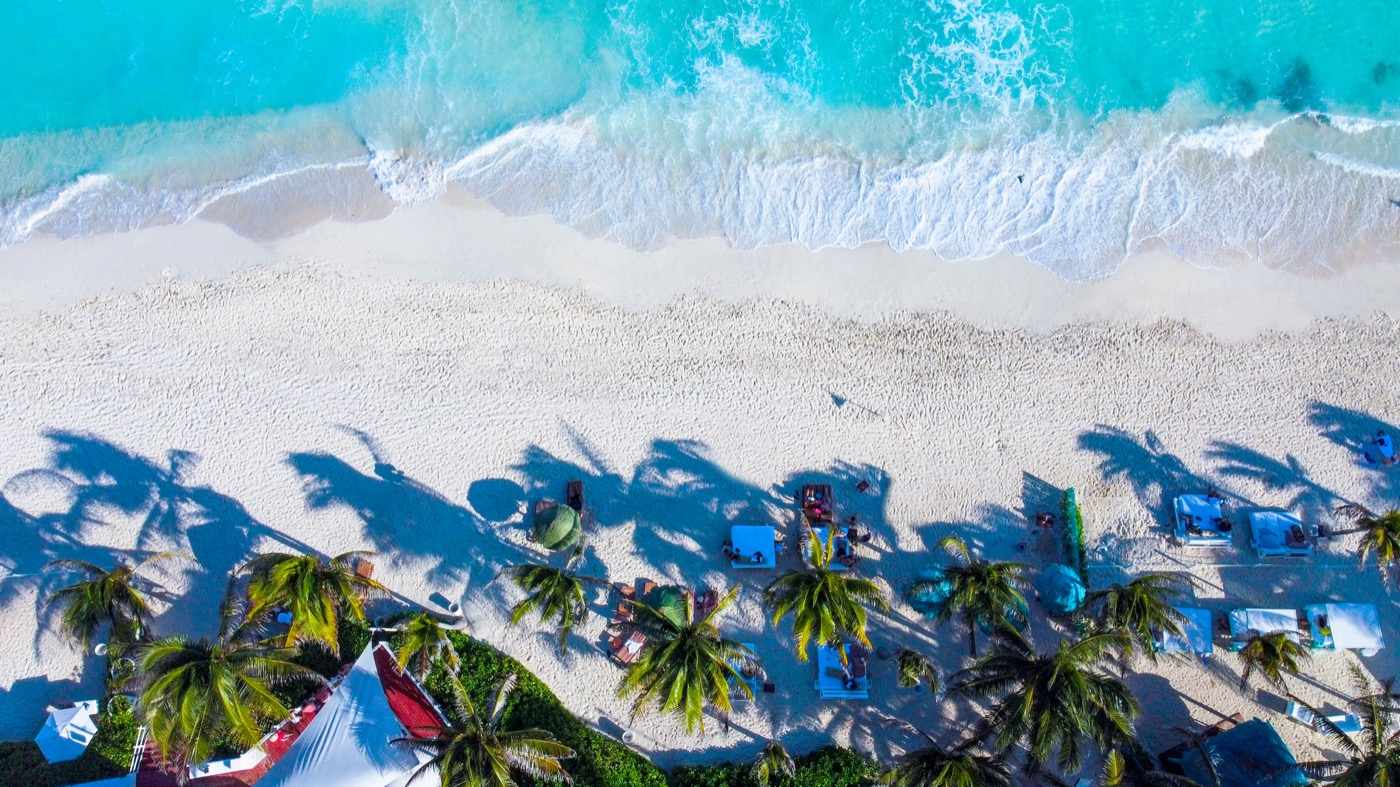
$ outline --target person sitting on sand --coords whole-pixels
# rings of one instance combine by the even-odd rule
[[[1397,459],[1394,443],[1390,435],[1383,430],[1377,430],[1377,434],[1373,442],[1380,457],[1379,462],[1384,465],[1390,465],[1395,463]]]
[[[733,561],[739,559],[739,554],[735,549],[731,539],[725,539],[722,546],[722,552],[726,559]]]

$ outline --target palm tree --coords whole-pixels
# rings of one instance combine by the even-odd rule
[[[875,582],[846,572],[833,571],[831,565],[834,555],[834,529],[823,543],[814,533],[810,533],[810,567],[791,570],[773,580],[764,590],[764,603],[771,611],[773,625],[778,625],[785,616],[792,615],[798,661],[808,661],[810,644],[838,647],[848,636],[870,649],[865,604],[887,611],[890,604]],[[845,659],[845,649],[841,647],[842,658]]]
[[[944,568],[940,579],[919,581],[911,589],[911,593],[926,589],[941,590],[949,594],[936,616],[939,623],[945,622],[960,614],[964,617],[969,633],[971,655],[977,656],[976,631],[979,626],[993,631],[1005,627],[1023,628],[1027,622],[1027,604],[1021,590],[1026,587],[1025,564],[1010,562],[992,562],[973,556],[966,542],[956,535],[949,535],[939,541],[938,546],[960,562]]]
[[[932,693],[936,695],[940,688],[940,682],[937,670],[931,660],[923,654],[908,648],[902,648],[897,655],[898,672],[897,683],[901,688],[914,688],[924,682]]]
[[[1034,773],[1058,750],[1058,768],[1069,773],[1082,763],[1084,738],[1105,750],[1132,738],[1133,720],[1140,708],[1122,680],[1111,672],[1111,651],[1122,651],[1127,636],[1119,632],[1097,633],[1074,642],[1061,642],[1054,654],[1038,655],[1021,635],[1007,628],[994,634],[992,651],[952,677],[952,692],[996,701],[984,721],[984,731],[995,735],[999,747],[1005,750],[1025,740],[1028,750],[1028,766]]]
[[[750,769],[750,777],[761,787],[767,787],[771,784],[791,779],[795,775],[796,766],[792,757],[778,741],[770,740],[759,753]]]
[[[408,618],[400,630],[401,641],[396,654],[398,661],[405,666],[411,666],[412,670],[420,679],[427,674],[435,661],[441,661],[454,675],[460,665],[460,659],[447,633],[437,620],[425,611],[421,611]]]
[[[1400,572],[1400,510],[1392,509],[1382,514],[1376,514],[1360,504],[1346,504],[1336,508],[1339,514],[1352,518],[1358,527],[1332,534],[1334,535],[1361,532],[1365,534],[1358,549],[1359,559],[1363,566],[1368,556],[1374,555],[1383,579],[1388,584],[1395,573]]]
[[[1156,654],[1156,635],[1160,633],[1179,637],[1183,635],[1182,624],[1185,618],[1171,603],[1174,598],[1183,594],[1182,580],[1171,574],[1147,574],[1124,584],[1115,584],[1105,589],[1091,592],[1086,599],[1085,609],[1096,610],[1096,619],[1102,628],[1120,630],[1128,635],[1128,646],[1125,655],[1130,656],[1139,651],[1155,662]]]
[[[1187,777],[1156,769],[1144,770],[1131,768],[1119,750],[1112,750],[1105,759],[1099,783],[1100,787],[1201,787],[1198,782]],[[1207,766],[1213,770],[1213,766],[1207,757]],[[1066,784],[1058,780],[1053,780],[1059,784]],[[1216,787],[1220,787],[1216,779]]]
[[[183,783],[189,763],[206,760],[216,745],[230,737],[243,745],[255,745],[262,736],[262,722],[286,717],[289,711],[271,690],[275,686],[304,681],[325,683],[319,674],[294,662],[296,650],[269,646],[252,637],[252,631],[227,599],[221,612],[220,632],[214,639],[171,636],[143,646],[138,667],[144,684],[138,703],[143,720],[166,760]]]
[[[454,716],[446,727],[418,728],[409,730],[411,737],[398,738],[394,742],[427,754],[429,758],[414,770],[408,785],[435,771],[443,787],[515,787],[517,773],[531,780],[554,780],[569,783],[571,779],[561,761],[573,757],[576,752],[557,741],[552,733],[542,729],[503,729],[503,719],[508,700],[516,685],[517,677],[513,672],[498,686],[489,714],[482,718],[455,675],[448,675]]]
[[[136,640],[146,628],[149,609],[144,593],[139,587],[137,573],[150,564],[181,555],[175,552],[165,552],[152,555],[133,565],[119,560],[114,568],[108,570],[89,562],[78,560],[57,560],[49,562],[48,569],[81,572],[86,577],[49,595],[48,604],[63,608],[61,629],[86,652],[93,637],[103,623],[110,624],[113,640],[126,644]]]
[[[1309,659],[1312,655],[1288,632],[1275,632],[1268,634],[1253,634],[1238,653],[1243,666],[1241,677],[1241,687],[1247,686],[1252,675],[1260,674],[1268,684],[1283,690],[1287,690],[1285,675],[1298,675],[1301,660]]]
[[[509,571],[518,586],[527,593],[526,597],[511,608],[510,623],[518,624],[531,612],[536,613],[540,622],[555,620],[559,629],[558,649],[562,653],[573,630],[587,619],[588,613],[585,584],[608,584],[607,580],[573,573],[570,568],[560,569],[548,565],[525,564],[509,567]]]
[[[704,617],[696,619],[694,604],[685,604],[683,621],[640,601],[633,602],[638,624],[647,635],[647,641],[638,659],[628,669],[618,689],[618,697],[633,697],[632,714],[634,718],[653,705],[663,713],[679,716],[683,721],[686,732],[704,731],[703,709],[708,702],[724,714],[732,712],[731,687],[736,687],[749,699],[753,693],[736,666],[753,663],[753,653],[742,644],[722,637],[716,625],[717,618],[736,598],[739,588],[735,586],[729,590]]]
[[[1362,727],[1358,737],[1347,734],[1315,707],[1293,698],[1315,714],[1317,725],[1335,744],[1347,759],[1303,762],[1299,765],[1306,776],[1319,782],[1344,787],[1360,787],[1374,785],[1381,787],[1396,787],[1400,781],[1400,710],[1396,704],[1397,697],[1393,677],[1377,684],[1356,665],[1350,664],[1356,696],[1348,702],[1348,708],[1361,719]]]
[[[1012,787],[1010,768],[1000,755],[975,753],[974,749],[980,742],[975,738],[966,740],[949,749],[941,747],[934,738],[921,731],[928,743],[922,748],[906,753],[895,765],[880,775],[879,783],[893,787]]]
[[[389,590],[375,580],[359,575],[351,565],[357,557],[373,554],[365,551],[348,551],[326,560],[312,555],[281,553],[270,553],[257,556],[239,568],[239,572],[251,574],[248,589],[249,607],[246,618],[251,621],[261,619],[279,607],[286,609],[293,617],[283,642],[287,648],[308,642],[320,643],[333,655],[339,655],[339,620],[344,614],[361,623],[365,620],[363,598],[370,594],[387,594]]]

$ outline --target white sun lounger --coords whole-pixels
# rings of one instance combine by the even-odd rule
[[[1289,701],[1286,708],[1286,714],[1289,718],[1315,730],[1321,731],[1316,714],[1296,701]],[[1356,715],[1348,713],[1325,716],[1328,720],[1343,732],[1350,734],[1358,733],[1363,729],[1360,720]]]

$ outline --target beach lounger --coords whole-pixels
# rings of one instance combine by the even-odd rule
[[[639,658],[647,641],[646,637],[642,632],[633,630],[627,637],[618,637],[611,640],[609,647],[611,655],[615,660],[624,665],[630,665]]]
[[[1375,604],[1361,603],[1313,604],[1305,607],[1300,618],[1300,627],[1310,635],[1312,649],[1321,650],[1356,650],[1364,657],[1372,657],[1378,654],[1385,644],[1379,620],[1379,613]]]
[[[1315,534],[1297,517],[1289,513],[1277,511],[1256,511],[1249,514],[1251,545],[1261,557],[1306,557],[1311,555],[1314,548]]]
[[[1323,731],[1316,714],[1296,701],[1289,701],[1286,707],[1286,714],[1289,718],[1315,730]],[[1330,714],[1324,717],[1342,731],[1349,734],[1353,734],[1361,731],[1362,725],[1358,716],[1348,713]]]
[[[811,523],[830,522],[834,521],[834,503],[832,489],[829,484],[809,484],[802,487],[799,496],[799,503],[803,516]]]
[[[1174,535],[1178,543],[1188,546],[1215,547],[1227,547],[1233,544],[1232,528],[1223,513],[1223,502],[1220,498],[1201,494],[1189,494],[1176,497],[1173,502],[1174,516]]]
[[[730,542],[733,551],[736,555],[730,562],[733,569],[770,569],[776,567],[776,548],[777,544],[775,529],[767,525],[732,525],[731,529]]]

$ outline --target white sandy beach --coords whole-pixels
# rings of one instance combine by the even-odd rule
[[[586,573],[744,588],[726,630],[754,643],[778,688],[736,717],[733,732],[688,737],[669,719],[637,723],[637,745],[664,765],[747,756],[768,736],[803,751],[834,739],[887,758],[912,741],[880,720],[893,713],[947,736],[976,716],[968,705],[893,687],[893,662],[875,662],[871,704],[821,703],[812,688],[814,666],[795,663],[786,632],[765,622],[758,591],[771,574],[731,572],[717,554],[731,521],[793,524],[792,493],[806,480],[833,482],[840,506],[873,526],[877,541],[862,568],[897,592],[930,562],[939,537],[959,532],[995,558],[1047,561],[1027,516],[1053,506],[1053,490],[1076,486],[1084,504],[1093,575],[1105,582],[1139,570],[1190,571],[1202,607],[1294,607],[1327,600],[1375,601],[1391,648],[1372,658],[1319,653],[1293,689],[1314,704],[1335,706],[1347,691],[1346,663],[1355,659],[1380,678],[1400,673],[1400,607],[1341,539],[1305,562],[1259,562],[1239,527],[1236,548],[1214,553],[1170,547],[1165,535],[1170,496],[1215,484],[1251,504],[1288,506],[1321,518],[1336,501],[1400,505],[1400,472],[1360,467],[1352,442],[1400,420],[1400,274],[1392,264],[1359,264],[1325,278],[1305,279],[1252,264],[1197,271],[1165,258],[1133,260],[1114,279],[1071,285],[1015,259],[955,265],[880,251],[729,250],[716,241],[689,241],[645,256],[550,224],[448,201],[357,224],[326,223],[274,240],[251,240],[210,222],[75,240],[40,240],[0,253],[0,577],[0,739],[27,738],[40,726],[45,703],[90,695],[101,677],[53,633],[37,599],[57,582],[42,567],[52,557],[108,558],[132,550],[188,548],[198,561],[167,572],[157,631],[207,633],[228,571],[257,549],[378,550],[376,576],[405,597],[428,604],[435,593],[462,602],[471,632],[522,660],[585,719],[625,720],[627,705],[612,696],[620,674],[599,648],[604,616],[594,616],[560,659],[549,631],[503,623],[515,590],[494,578],[502,566],[536,558],[520,522],[528,500],[559,496],[566,479],[583,478],[595,516]],[[1281,717],[1282,698],[1237,691],[1235,658],[1217,650],[1214,671],[1167,661],[1130,678],[1144,706],[1143,737],[1159,750],[1179,740],[1172,728],[1237,712],[1272,720],[1300,759],[1325,753],[1324,739]],[[951,672],[966,659],[964,632],[923,622],[903,603],[874,623],[875,644],[921,646]],[[857,494],[854,482],[875,473],[879,494]],[[1038,643],[1049,648],[1054,633],[1038,624]]]

